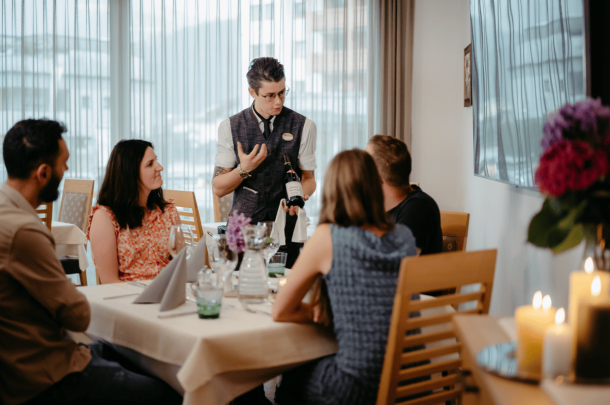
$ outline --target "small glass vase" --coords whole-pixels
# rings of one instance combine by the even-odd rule
[[[610,247],[606,243],[608,240],[608,232],[610,228],[599,223],[595,228],[595,232],[587,233],[585,240],[585,249],[583,257],[583,261],[590,257],[592,258],[595,270],[602,271],[606,271],[610,272]]]
[[[254,226],[248,226],[243,229],[246,246],[246,251],[239,270],[238,295],[238,300],[244,304],[258,304],[266,302],[268,296],[267,279],[267,268],[260,248],[261,237],[258,233],[258,228]]]

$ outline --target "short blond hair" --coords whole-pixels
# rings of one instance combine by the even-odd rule
[[[381,179],[372,157],[364,151],[359,149],[344,151],[334,157],[327,168],[322,193],[322,205],[319,223],[328,223],[346,227],[353,225],[359,226],[366,225],[372,225],[380,229],[389,230],[393,228],[393,224],[387,220],[384,207],[384,199],[381,184]]]

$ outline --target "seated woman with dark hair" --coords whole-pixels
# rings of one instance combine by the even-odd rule
[[[158,162],[151,143],[143,140],[122,140],[117,143],[110,156],[104,180],[100,189],[96,205],[89,220],[87,235],[90,241],[95,264],[102,283],[153,279],[169,261],[168,243],[171,226],[180,223],[178,212],[171,200],[164,201],[161,187],[163,183],[161,172],[163,168]]]
[[[276,402],[281,405],[300,404],[375,404],[391,319],[400,264],[403,257],[416,255],[415,238],[406,226],[389,222],[386,218],[381,182],[375,163],[370,155],[362,150],[355,149],[339,153],[329,164],[323,186],[322,203],[319,224],[314,234],[305,245],[290,274],[286,284],[279,293],[273,306],[273,319],[282,322],[319,322],[318,306],[302,303],[304,297],[321,275],[332,313],[332,321],[338,344],[338,353],[300,366],[284,374],[276,393]]]

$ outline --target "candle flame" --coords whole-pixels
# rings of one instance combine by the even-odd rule
[[[565,319],[565,312],[564,308],[560,308],[556,313],[555,319],[555,323],[558,325],[563,323]]]
[[[585,267],[585,271],[587,274],[591,274],[593,272],[594,268],[594,266],[593,261],[591,257],[588,257],[585,262],[584,269]]]
[[[542,301],[542,306],[544,310],[549,310],[547,309],[551,308],[552,304],[550,295],[545,295]]]
[[[542,303],[542,295],[541,291],[537,291],[534,295],[533,300],[533,305],[534,309],[538,309],[541,307]]]
[[[601,280],[599,276],[596,276],[593,281],[591,285],[591,292],[593,296],[597,296],[600,294],[601,290]]]
[[[281,279],[279,280],[279,284],[281,287],[285,286],[285,285],[287,281],[287,280],[285,277],[284,279]]]

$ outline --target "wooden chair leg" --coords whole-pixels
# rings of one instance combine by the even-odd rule
[[[87,286],[87,283],[86,270],[82,271],[81,271],[79,276],[80,278],[80,282],[82,286]]]

